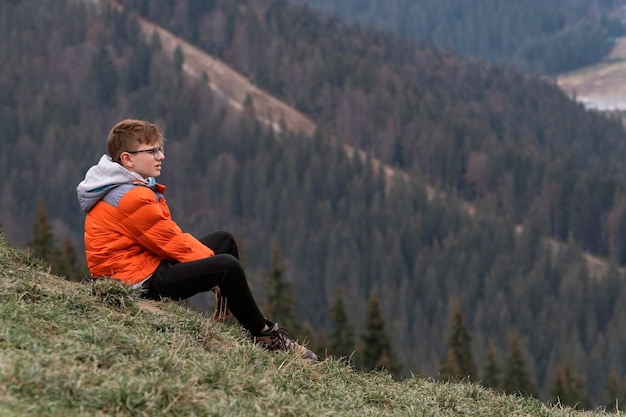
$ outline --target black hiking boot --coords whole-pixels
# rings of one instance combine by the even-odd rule
[[[269,351],[294,351],[304,358],[312,362],[318,362],[319,360],[316,354],[304,346],[301,345],[289,337],[285,329],[280,327],[278,323],[274,323],[268,331],[260,333],[253,337],[253,342],[262,346]]]

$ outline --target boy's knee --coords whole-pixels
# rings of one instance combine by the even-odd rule
[[[224,230],[220,230],[220,231],[215,232],[218,237],[218,240],[227,241],[234,241],[235,239],[233,235],[229,232]]]
[[[223,254],[227,270],[231,273],[239,274],[243,274],[243,267],[241,263],[235,256],[228,254]]]

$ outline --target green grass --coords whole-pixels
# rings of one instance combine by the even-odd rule
[[[48,273],[38,261],[11,247],[0,234],[0,416],[323,416],[600,416],[605,412],[577,412],[564,408],[550,408],[533,399],[498,394],[474,384],[441,384],[417,378],[396,382],[386,372],[370,373],[358,372],[334,360],[310,364],[288,353],[271,353],[250,344],[236,325],[216,323],[174,302],[150,303],[139,298],[137,293],[113,282],[81,284],[61,279]]]

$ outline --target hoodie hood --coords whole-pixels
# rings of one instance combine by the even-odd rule
[[[84,179],[80,182],[76,189],[79,203],[82,211],[87,212],[93,208],[109,191],[118,186],[124,184],[133,184],[149,186],[153,186],[155,182],[154,178],[145,179],[138,174],[130,171],[112,160],[110,156],[105,154],[100,159],[97,165],[92,166],[87,172]]]

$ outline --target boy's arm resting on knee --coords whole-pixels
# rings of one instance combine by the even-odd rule
[[[186,262],[214,256],[214,252],[188,233],[184,233],[176,223],[172,220],[167,206],[156,201],[152,191],[143,187],[137,187],[137,192],[133,193],[134,198],[120,201],[119,209],[123,214],[121,225],[141,246],[165,259],[181,262]]]

